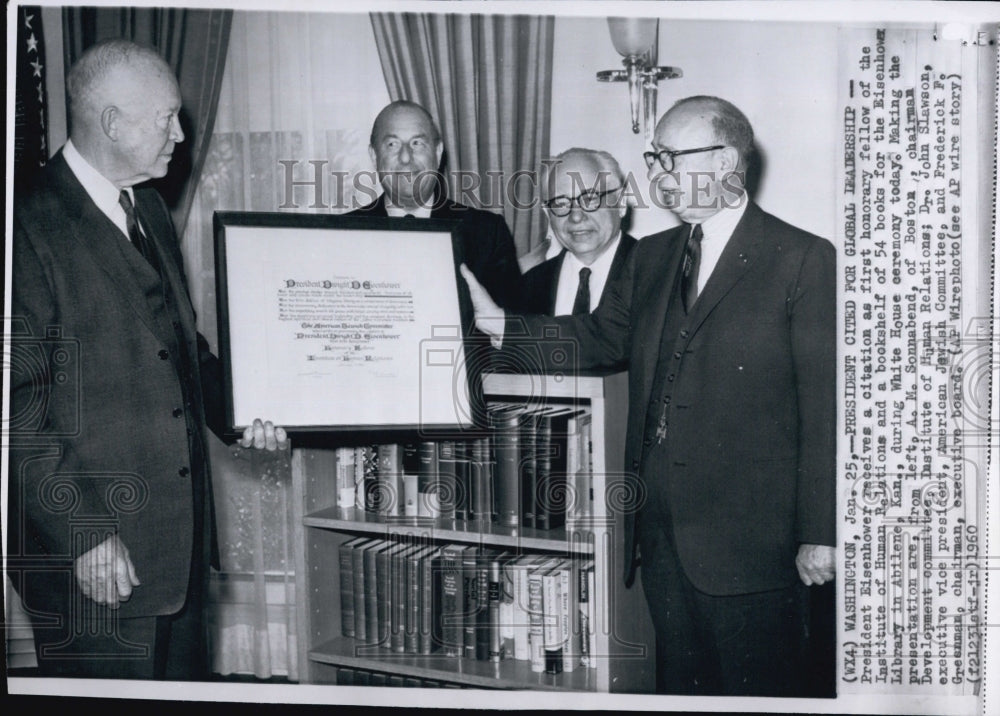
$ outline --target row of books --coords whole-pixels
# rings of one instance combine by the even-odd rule
[[[356,668],[338,667],[335,681],[339,685],[350,685],[419,688],[468,688],[459,684],[431,679],[415,677]]]
[[[413,543],[405,540],[359,537],[343,542],[339,549],[342,634],[366,645],[376,645],[397,652],[498,662],[507,659],[530,661],[532,671],[557,674],[583,666],[596,667],[594,628],[594,561],[542,554],[516,554],[474,545]]]
[[[353,507],[388,517],[427,517],[550,530],[564,526],[567,522],[593,514],[591,427],[590,408],[554,405],[536,406],[500,402],[489,405],[490,433],[487,437],[339,448],[335,451],[338,507]]]

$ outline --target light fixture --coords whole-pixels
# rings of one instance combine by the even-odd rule
[[[658,19],[608,17],[608,22],[611,38],[616,51],[623,56],[624,70],[606,70],[597,73],[597,79],[602,82],[627,81],[629,86],[629,95],[633,133],[639,134],[640,93],[642,98],[645,137],[648,143],[651,138],[656,119],[657,82],[662,79],[673,79],[683,76],[680,68],[655,65],[657,49]]]

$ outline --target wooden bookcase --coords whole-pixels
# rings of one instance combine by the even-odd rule
[[[296,589],[299,596],[298,659],[303,683],[336,683],[337,668],[356,669],[473,688],[535,689],[592,692],[652,693],[655,675],[653,633],[639,578],[630,590],[623,585],[623,520],[619,510],[612,509],[626,488],[621,479],[627,411],[627,377],[626,373],[569,376],[485,374],[484,389],[488,400],[516,400],[572,403],[589,406],[592,415],[593,519],[549,531],[488,525],[483,530],[467,531],[463,522],[436,520],[387,520],[354,508],[337,508],[333,450],[294,449],[292,461],[292,483],[296,528],[294,537]],[[341,635],[340,590],[338,547],[347,540],[360,535],[430,540],[595,560],[595,599],[597,618],[597,668],[580,667],[558,675],[531,672],[530,662],[507,659],[497,663],[437,655],[410,655],[360,643]]]

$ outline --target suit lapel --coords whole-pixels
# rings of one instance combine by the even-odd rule
[[[690,321],[692,334],[697,330],[720,302],[744,276],[758,255],[761,233],[758,227],[760,216],[759,210],[751,203],[747,208],[744,215],[736,227],[695,305]]]
[[[549,274],[546,281],[549,289],[549,294],[547,298],[547,305],[549,314],[554,315],[556,309],[556,305],[558,290],[558,284],[563,263],[565,258],[566,251],[564,248],[551,262],[548,267]]]
[[[67,207],[67,213],[72,222],[71,235],[83,248],[85,254],[106,277],[114,292],[132,308],[144,325],[156,335],[161,335],[161,330],[146,300],[147,291],[156,279],[154,271],[112,221],[96,206],[60,155],[54,161],[56,182],[60,185]]]

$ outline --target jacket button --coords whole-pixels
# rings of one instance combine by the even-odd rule
[[[681,359],[682,355],[682,353],[678,351],[673,354],[673,357],[678,360]]]
[[[667,377],[668,382],[673,382],[675,377],[674,374],[669,374]]]
[[[664,396],[663,400],[664,404],[668,404],[671,402],[671,398],[668,394],[667,396]]]
[[[162,360],[167,360],[169,357],[169,353],[166,349],[162,349],[157,353],[158,357]]]
[[[175,408],[172,412],[173,417],[178,418],[180,418],[183,414],[183,410],[180,408]]]
[[[687,338],[689,334],[690,333],[686,330],[681,330],[680,333],[681,338]]]
[[[643,440],[644,446],[648,447],[652,445],[653,440],[652,436],[648,436]]]
[[[633,459],[632,464],[632,469],[634,470],[638,470],[639,466],[639,460],[637,459]]]
[[[187,477],[190,473],[190,471],[188,467],[183,467],[179,469],[178,473],[180,477]]]

